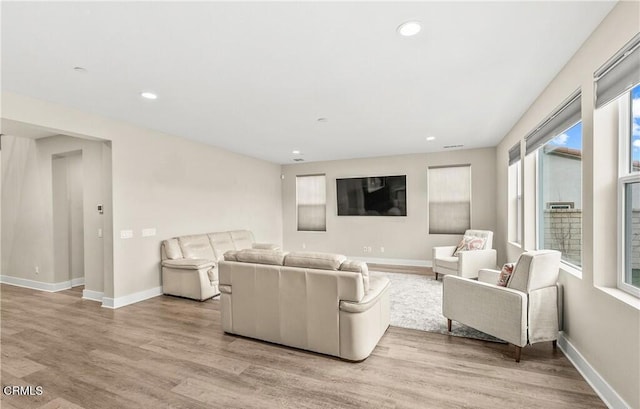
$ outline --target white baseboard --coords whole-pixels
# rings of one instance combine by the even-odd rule
[[[55,283],[51,283],[43,282],[21,278],[12,276],[0,275],[0,283],[21,287],[33,289],[42,291],[51,292],[55,292],[72,288],[71,281],[67,281]]]
[[[104,294],[105,293],[96,291],[84,289],[82,295],[82,299],[101,302],[103,301]]]
[[[384,258],[366,257],[352,256],[348,256],[349,259],[355,260],[364,261],[368,263],[379,264],[410,266],[431,267],[432,265],[431,260],[413,259]]]
[[[102,299],[102,307],[106,308],[115,309],[132,304],[151,298],[162,295],[162,286],[157,287],[116,298],[104,297]]]
[[[79,277],[81,278],[77,278],[73,279],[70,281],[71,287],[77,287],[75,286],[85,285],[85,277]]]
[[[626,409],[631,407],[619,395],[593,367],[589,363],[584,357],[565,336],[563,332],[560,332],[557,345],[573,365],[609,408],[614,409]]]

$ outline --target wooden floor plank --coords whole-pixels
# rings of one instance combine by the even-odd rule
[[[603,403],[561,352],[544,343],[524,348],[521,363],[514,362],[512,346],[421,331],[390,327],[370,357],[361,363],[352,363],[318,354],[226,334],[221,329],[219,299],[200,302],[175,297],[161,296],[115,310],[101,308],[101,304],[81,299],[81,292],[74,288],[60,293],[47,293],[0,284],[1,313],[0,342],[2,362],[2,385],[42,385],[43,396],[2,396],[2,407],[26,409],[133,408],[373,408],[496,408],[601,408]]]

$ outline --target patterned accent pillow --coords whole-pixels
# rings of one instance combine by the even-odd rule
[[[509,281],[513,273],[515,265],[514,263],[507,263],[503,265],[498,281],[497,286],[507,287]]]
[[[460,252],[465,251],[480,250],[484,249],[484,246],[487,239],[479,237],[471,236],[464,236],[460,242],[457,246],[453,254],[454,257],[458,255]]]

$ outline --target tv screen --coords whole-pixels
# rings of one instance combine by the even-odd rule
[[[350,178],[342,178],[336,179],[337,191],[337,207],[339,216],[407,216],[406,203],[406,175],[398,176],[381,176]]]

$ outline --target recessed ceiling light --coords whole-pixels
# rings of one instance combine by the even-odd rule
[[[143,92],[139,95],[144,98],[147,99],[154,100],[158,98],[158,97],[155,93],[149,92]]]
[[[300,150],[294,150],[293,149],[292,154],[297,155],[301,154]]]
[[[77,66],[76,66],[72,69],[75,71],[81,73],[86,73],[87,71],[87,69],[83,67]]]
[[[432,141],[436,139],[434,136],[428,136],[427,138],[426,136],[426,141]]]
[[[328,122],[328,118],[322,117],[321,117],[317,119],[317,122]]]
[[[421,29],[421,24],[417,21],[409,21],[402,24],[397,28],[397,32],[401,35],[406,37],[413,36],[419,33]]]

